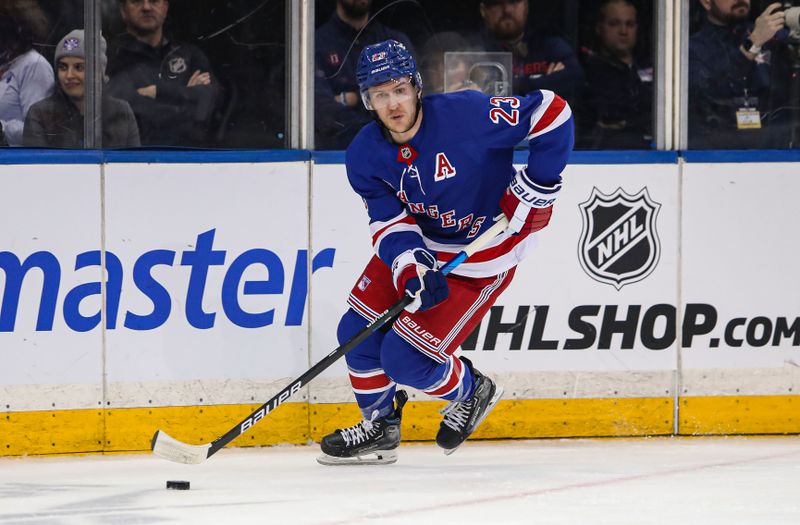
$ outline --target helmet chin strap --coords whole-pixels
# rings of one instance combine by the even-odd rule
[[[392,132],[383,122],[377,114],[377,111],[372,110],[371,113],[373,118],[379,125],[384,136],[388,141],[393,143],[395,142],[391,134]],[[406,129],[398,133],[405,133],[412,129],[416,124],[419,118],[421,109],[421,98],[418,94],[416,101],[415,112],[414,119],[407,129]]]

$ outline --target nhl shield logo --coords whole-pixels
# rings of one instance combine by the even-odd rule
[[[170,73],[176,75],[185,72],[187,69],[187,65],[185,59],[182,57],[172,57],[168,62],[168,66]]]
[[[656,218],[661,205],[653,201],[645,188],[635,195],[631,196],[619,188],[610,195],[603,194],[595,186],[589,199],[579,205],[581,211],[583,226],[578,250],[579,260],[585,272],[594,279],[600,282],[613,285],[618,291],[624,286],[644,279],[655,269],[660,257],[660,244],[656,229]]]

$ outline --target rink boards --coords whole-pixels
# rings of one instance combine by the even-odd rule
[[[99,162],[87,157],[46,164],[0,164],[0,417],[0,455],[145,450],[158,427],[187,442],[204,443],[218,437],[336,347],[335,332],[348,293],[372,253],[365,209],[348,185],[341,154],[295,152],[265,154],[145,159],[121,153]],[[796,235],[800,212],[794,201],[800,187],[797,158],[754,154],[746,164],[723,154],[575,154],[550,226],[539,234],[537,252],[520,267],[513,283],[461,350],[505,386],[505,397],[476,435],[486,438],[800,432],[800,281]],[[305,442],[358,419],[342,360],[234,443],[242,446]],[[413,391],[403,430],[405,439],[432,439],[439,422],[441,404]]]

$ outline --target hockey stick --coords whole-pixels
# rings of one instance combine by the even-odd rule
[[[210,443],[199,445],[190,445],[173,438],[161,430],[157,430],[150,445],[153,453],[165,459],[180,463],[195,464],[203,462],[254,425],[296,393],[304,386],[348,352],[400,313],[414,298],[405,296],[348,341],[334,350],[253,412],[225,434]],[[504,216],[466,247],[439,270],[446,275],[504,230],[509,222]]]

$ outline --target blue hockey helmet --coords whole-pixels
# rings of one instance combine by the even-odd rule
[[[393,80],[408,78],[418,90],[422,90],[422,80],[417,68],[415,59],[403,44],[395,40],[390,39],[364,48],[359,58],[356,74],[358,85],[363,98],[370,87],[380,85]]]

